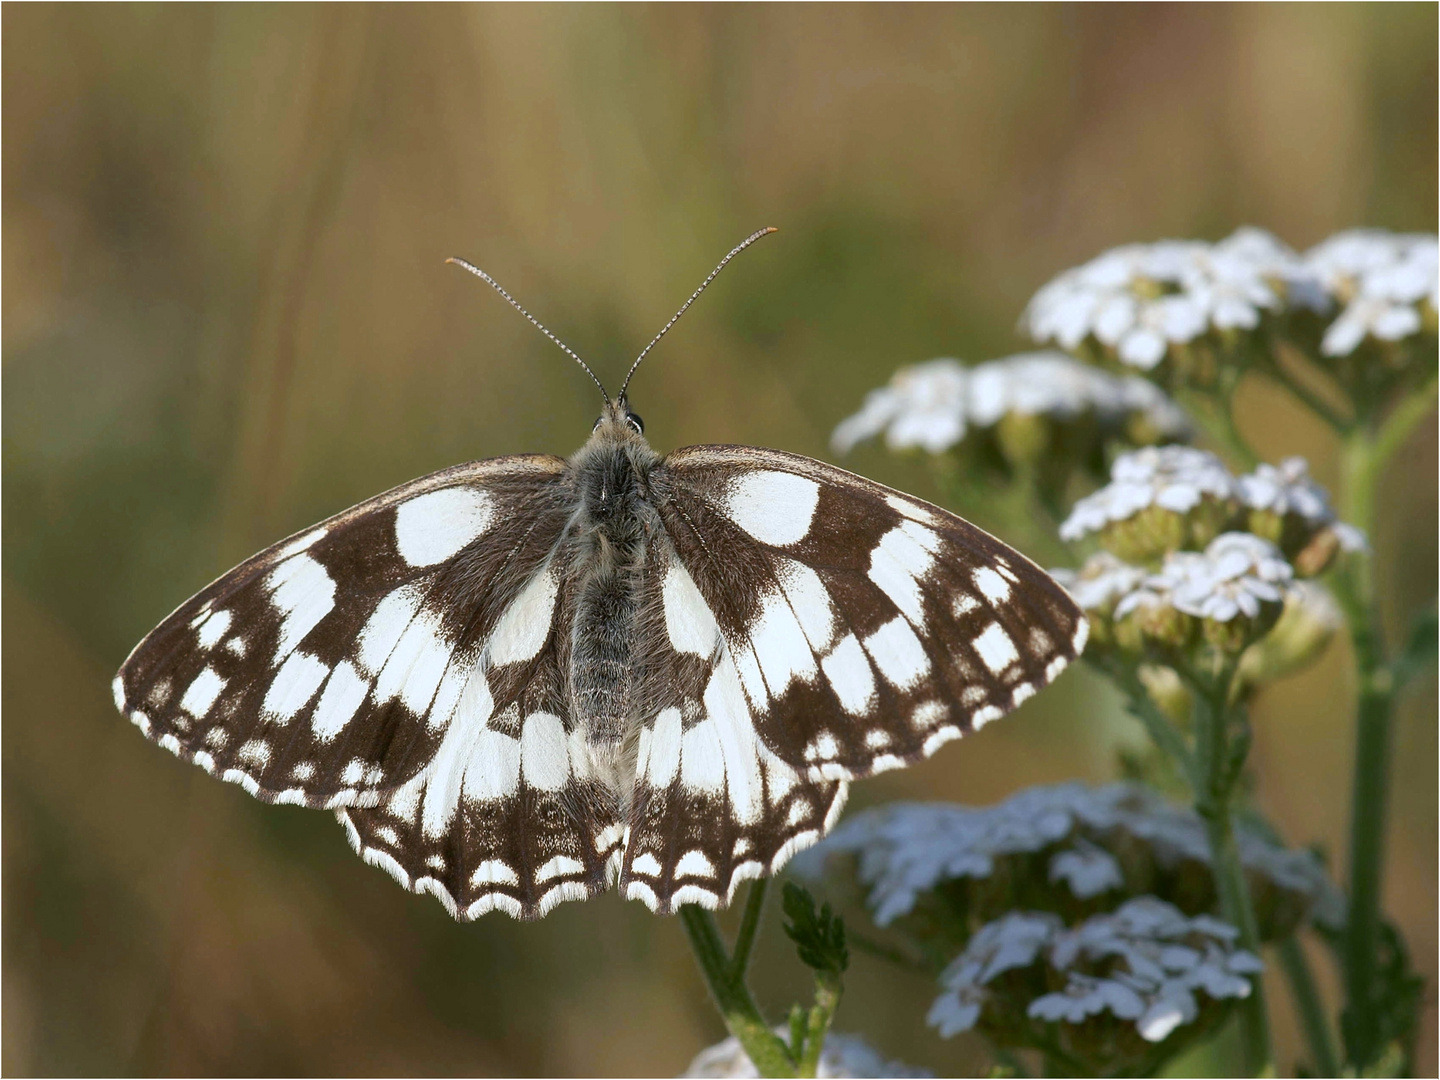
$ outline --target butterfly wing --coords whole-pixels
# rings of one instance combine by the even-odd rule
[[[260,552],[184,603],[137,646],[113,681],[117,705],[150,739],[265,800],[328,808],[372,801],[414,777],[439,747],[457,696],[501,614],[543,563],[563,530],[568,507],[560,458],[528,455],[461,465],[398,487]]]
[[[1022,555],[956,515],[811,458],[749,447],[698,446],[670,454],[650,479],[670,541],[725,644],[761,741],[775,756],[814,779],[849,780],[908,764],[1015,707],[1053,679],[1082,649],[1088,628],[1081,612],[1056,582]]]
[[[549,905],[601,889],[620,836],[614,804],[600,796],[576,747],[561,676],[568,636],[560,554],[576,501],[560,458],[527,455],[462,465],[396,488],[257,554],[190,599],[139,644],[114,680],[117,705],[151,739],[267,801],[335,808],[357,852],[415,891],[433,893],[459,918],[499,907],[517,916],[542,915]]]
[[[1087,624],[1066,593],[1045,573],[1004,544],[943,510],[812,459],[747,447],[692,447],[674,453],[650,474],[651,497],[663,525],[646,569],[641,668],[656,697],[643,703],[620,888],[660,912],[688,902],[713,907],[728,902],[740,880],[776,871],[795,852],[819,840],[839,816],[849,780],[910,763],[1016,706],[1052,679],[1083,647]]]
[[[635,670],[642,693],[634,708],[639,727],[634,753],[634,786],[627,806],[625,846],[618,885],[624,895],[664,914],[687,902],[713,908],[729,901],[740,882],[776,870],[795,852],[819,839],[839,817],[849,786],[842,780],[814,777],[777,756],[759,735],[757,717],[744,693],[728,640],[718,633],[714,616],[663,529],[648,548],[636,634]]]

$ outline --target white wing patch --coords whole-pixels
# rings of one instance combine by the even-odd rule
[[[672,560],[666,572],[662,588],[662,600],[667,632],[671,645],[677,652],[699,656],[708,660],[713,654],[719,635],[714,616],[689,574],[678,560]]]
[[[864,640],[864,647],[884,677],[898,689],[907,689],[915,685],[930,672],[930,662],[922,644],[905,618],[898,616],[885,624]]]
[[[732,481],[725,502],[725,514],[750,535],[764,544],[782,547],[797,543],[809,533],[819,496],[819,485],[813,480],[787,472],[767,470],[756,470],[741,474]]]
[[[450,558],[482,536],[490,527],[494,511],[492,498],[483,490],[468,486],[447,488],[422,494],[400,504],[395,513],[395,541],[401,557],[412,567],[432,566]]]
[[[540,651],[549,635],[559,580],[548,565],[543,571],[535,575],[501,617],[492,635],[488,649],[490,664],[497,666],[533,659]]]
[[[292,556],[278,565],[269,575],[268,582],[271,589],[271,600],[282,616],[280,639],[275,652],[275,662],[279,663],[294,650],[309,632],[334,608],[335,583],[323,566],[309,555],[302,553]]]

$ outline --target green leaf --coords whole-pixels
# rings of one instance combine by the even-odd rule
[[[792,882],[786,882],[783,891],[783,910],[787,920],[784,926],[785,933],[795,943],[800,960],[818,973],[842,974],[848,966],[848,951],[843,920],[833,913],[828,901],[817,911],[814,899],[806,889]]]

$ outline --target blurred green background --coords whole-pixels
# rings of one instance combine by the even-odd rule
[[[722,1032],[677,924],[610,895],[523,926],[497,915],[463,926],[354,857],[330,815],[262,804],[145,742],[111,705],[108,681],[130,646],[187,595],[262,545],[400,481],[463,460],[519,451],[571,452],[587,437],[598,403],[586,376],[476,280],[441,261],[462,254],[492,273],[611,382],[730,245],[761,224],[783,229],[732,267],[648,361],[631,395],[656,447],[737,440],[827,457],[827,432],[898,365],[947,354],[976,362],[1024,347],[1013,327],[1025,300],[1053,274],[1122,241],[1221,236],[1248,222],[1302,248],[1350,225],[1436,230],[1436,7],[1376,6],[217,7],[5,5],[3,12],[4,1071],[8,1073],[271,1073],[674,1074]],[[924,766],[857,785],[854,805],[913,797],[989,802],[1034,782],[1113,776],[1117,744],[1134,737],[1099,684],[1082,673]],[[1289,836],[1343,858],[1351,737],[1348,649],[1339,642],[1314,670],[1268,691],[1256,707],[1258,800]],[[1396,738],[1387,899],[1430,983],[1419,1068],[1435,1071],[1437,701],[1432,678],[1402,704]],[[1436,438],[1433,418],[1388,478],[1376,546],[1388,606],[1397,620],[1436,591]],[[859,957],[836,1025],[944,1075],[980,1067],[980,1047],[924,1028],[931,987]],[[1278,395],[1252,387],[1241,418],[1267,456],[1304,452],[1333,484],[1336,450],[1325,431]],[[776,1014],[807,985],[772,920],[754,978]],[[868,448],[852,464],[876,478],[934,497],[925,469]],[[1300,1051],[1287,996],[1274,989],[1285,1068]]]

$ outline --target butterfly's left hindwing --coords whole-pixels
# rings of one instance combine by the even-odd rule
[[[763,742],[773,754],[814,779],[850,780],[907,764],[1010,710],[1050,682],[1083,647],[1087,626],[1079,609],[1053,579],[1013,549],[947,511],[812,459],[750,447],[700,446],[676,451],[651,473],[656,502],[676,551],[724,640]]]

